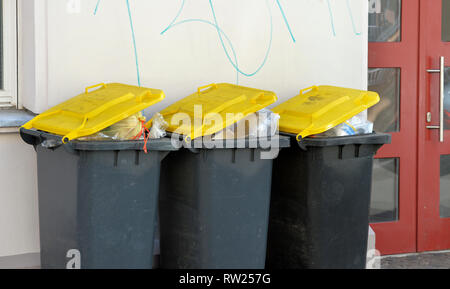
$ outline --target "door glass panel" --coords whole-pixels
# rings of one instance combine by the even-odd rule
[[[446,66],[445,71],[445,78],[444,97],[444,126],[446,130],[450,130],[450,68]]]
[[[399,162],[399,158],[390,158],[386,159],[375,159],[374,162],[371,200],[370,217],[370,222],[373,223],[397,221],[398,219],[398,182]]]
[[[448,0],[442,0],[442,41],[447,42],[449,42],[450,40],[450,1]]]
[[[450,218],[450,155],[442,155],[440,159],[440,216],[443,218]]]
[[[399,42],[401,39],[401,0],[369,0],[369,42]]]
[[[377,132],[391,133],[389,132],[398,132],[400,128],[400,68],[370,68],[369,71],[368,81],[369,85],[369,90],[377,92],[380,96],[381,100],[377,105],[368,110],[368,119],[374,123],[374,130]]]

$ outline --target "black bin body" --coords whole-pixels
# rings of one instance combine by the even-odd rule
[[[167,269],[262,269],[265,265],[271,186],[271,179],[273,159],[261,159],[262,148],[248,148],[248,142],[244,148],[204,149],[190,150],[185,148],[173,153],[162,162],[160,201],[161,267]],[[289,146],[289,139],[281,137],[277,146]]]
[[[365,135],[330,138],[310,138],[302,141],[303,148],[292,138],[293,145],[288,149],[282,150],[274,163],[268,247],[267,267],[276,269],[335,268],[365,268],[366,262],[369,221],[369,211],[372,179],[373,157],[382,145],[390,142],[390,135],[382,134]]]
[[[160,163],[168,151],[174,150],[169,139],[153,140],[146,145],[150,153],[146,154],[142,151],[143,142],[132,141],[122,142],[75,142],[50,148],[42,147],[41,142],[56,140],[53,135],[22,129],[21,135],[26,142],[35,146],[37,152],[41,257],[41,267],[47,269],[65,269],[70,260],[77,256],[73,249],[79,252],[81,269],[97,269],[122,268],[151,269],[153,265],[153,248],[160,173]]]

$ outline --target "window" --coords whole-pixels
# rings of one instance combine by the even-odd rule
[[[369,0],[369,42],[397,42],[401,41],[401,0]]]
[[[0,0],[0,108],[18,108],[17,89],[17,0]]]

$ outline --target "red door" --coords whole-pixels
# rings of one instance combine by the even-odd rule
[[[381,97],[381,102],[375,107],[369,111],[369,119],[375,123],[375,131],[392,133],[392,144],[384,146],[375,158],[371,208],[371,225],[376,234],[376,247],[383,255],[416,251],[417,185],[417,104],[418,100],[417,85],[419,26],[419,0],[369,0],[369,90],[377,91]]]
[[[420,36],[419,81],[418,148],[418,251],[444,250],[450,248],[450,67],[450,0],[420,0]]]
[[[369,119],[374,121],[376,131],[392,133],[392,144],[385,146],[379,153],[375,159],[371,211],[371,222],[376,234],[377,247],[383,255],[409,252],[443,250],[450,249],[450,0],[369,0],[369,89],[378,91],[382,99],[380,103],[369,111]]]

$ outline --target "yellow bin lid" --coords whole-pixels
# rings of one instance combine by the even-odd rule
[[[376,104],[380,101],[379,95],[374,92],[331,86],[314,86],[309,88],[302,90],[299,95],[276,107],[273,111],[281,115],[280,124],[280,131],[290,133],[297,134],[297,140],[312,135],[322,133],[348,120]]]
[[[276,102],[277,98],[276,93],[230,84],[223,83],[221,84],[213,84],[199,88],[197,92],[186,98],[179,101],[160,112],[169,124],[167,131],[185,136],[187,140],[214,134],[246,117],[250,114],[254,113]],[[151,122],[148,122],[147,127],[151,127]]]
[[[102,84],[97,85],[86,88],[85,93],[79,95],[65,102],[60,104],[41,114],[23,126],[26,129],[35,129],[63,136],[63,142],[67,142],[74,139],[94,134],[164,99],[164,94],[161,90],[138,87],[116,83]],[[98,87],[102,87],[91,92],[89,90]]]

